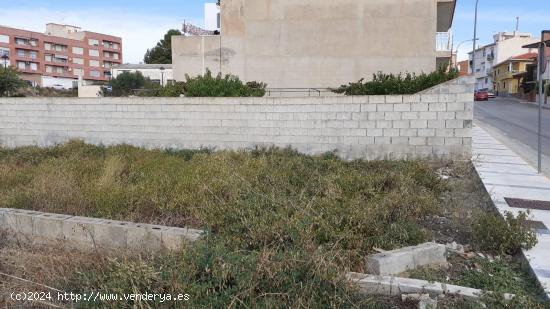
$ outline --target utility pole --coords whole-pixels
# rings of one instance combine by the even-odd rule
[[[540,175],[542,172],[542,107],[544,103],[544,96],[545,94],[543,82],[543,75],[547,69],[546,56],[546,47],[547,41],[545,40],[547,34],[550,34],[550,31],[542,31],[541,36],[541,43],[539,47],[539,59],[537,67],[538,79],[539,106],[538,111],[538,171]]]
[[[477,26],[478,10],[478,6],[479,0],[476,0],[475,11],[474,30],[473,44],[472,59],[472,71],[475,81],[476,88],[477,88],[476,70],[475,55],[476,51],[477,31]],[[477,89],[473,89],[476,90],[478,90]]]
[[[520,17],[516,17],[516,32],[520,31],[519,30],[519,21]]]

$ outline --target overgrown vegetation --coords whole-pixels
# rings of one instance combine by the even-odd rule
[[[26,83],[22,80],[20,78],[17,72],[14,68],[10,67],[6,67],[0,66],[0,97],[12,96],[17,95],[18,90],[26,86]]]
[[[492,292],[492,294],[486,293],[480,300],[489,308],[548,308],[545,304],[541,303],[539,297],[544,293],[533,276],[529,273],[528,266],[515,260],[510,256],[500,256],[496,257],[484,256],[476,256],[470,259],[467,259],[459,255],[454,255],[449,260],[451,267],[446,269],[423,268],[410,272],[410,277],[435,282],[442,282],[461,286],[465,286]],[[513,294],[517,296],[514,301],[505,300],[504,293]],[[478,302],[473,302],[466,308],[481,308]]]
[[[118,96],[127,96],[134,93],[134,90],[144,88],[149,81],[139,71],[135,72],[131,72],[125,71],[120,74],[115,78],[110,81],[112,89],[111,93],[107,95]]]
[[[524,212],[520,212],[516,218],[511,212],[506,212],[504,220],[499,214],[491,213],[487,213],[481,216],[474,225],[474,242],[477,247],[482,250],[492,252],[499,254],[508,254],[513,255],[518,253],[523,249],[532,249],[537,243],[536,233],[531,229],[527,223],[528,219],[528,214]]]
[[[220,74],[214,78],[210,70],[207,70],[206,74],[193,77],[186,75],[186,81],[184,84],[184,91],[186,96],[193,97],[261,97],[265,95],[266,83],[252,82],[244,83],[236,76],[230,74],[223,76]]]
[[[106,95],[113,96],[123,96],[134,95],[148,97],[177,97],[181,96],[198,97],[250,97],[255,96],[260,97],[265,95],[267,84],[256,82],[243,83],[237,76],[231,75],[227,75],[223,77],[219,75],[215,77],[212,75],[211,71],[207,70],[206,74],[193,77],[186,76],[186,82],[175,82],[162,86],[145,77],[139,72],[124,72],[111,81],[112,91]]]
[[[429,74],[422,73],[418,75],[413,73],[399,74],[386,74],[381,72],[374,74],[372,80],[365,82],[363,78],[357,82],[353,82],[333,90],[336,93],[348,95],[387,95],[414,94],[458,77],[458,71],[454,69],[448,70],[445,68],[441,68],[436,71]]]
[[[464,191],[466,198],[449,201],[447,195],[461,186],[437,176],[437,167],[422,161],[385,162],[344,161],[331,154],[315,157],[302,155],[288,149],[258,149],[247,151],[151,151],[128,146],[100,147],[73,141],[64,145],[48,148],[25,147],[13,150],[0,149],[0,207],[33,209],[41,211],[202,228],[208,231],[205,237],[182,251],[154,257],[107,257],[94,255],[74,263],[66,261],[63,269],[35,279],[68,292],[139,293],[188,293],[191,300],[181,305],[200,308],[237,307],[284,308],[387,308],[394,305],[383,298],[361,296],[342,276],[347,270],[363,272],[364,257],[376,248],[392,249],[446,236],[440,226],[454,230],[454,225],[435,223],[432,218],[453,217],[447,213],[462,202],[472,216],[471,207],[479,207],[467,199],[474,194],[473,190]],[[173,303],[117,302],[80,304],[81,308],[103,306],[114,308],[148,307],[173,307]],[[453,168],[453,178],[471,183],[470,168]],[[0,266],[18,272],[26,269],[3,266],[0,257]],[[27,273],[30,278],[44,273],[38,270]]]

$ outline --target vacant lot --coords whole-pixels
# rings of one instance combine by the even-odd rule
[[[0,207],[33,209],[40,211],[201,228],[210,232],[206,237],[183,251],[152,257],[126,253],[108,256],[102,253],[87,254],[56,249],[17,248],[7,245],[0,252],[0,272],[29,279],[65,291],[87,293],[94,291],[121,293],[188,293],[191,299],[185,304],[146,302],[111,302],[109,307],[220,307],[295,307],[299,308],[338,307],[386,308],[409,306],[396,300],[362,297],[341,276],[348,270],[362,272],[364,257],[378,249],[391,249],[432,240],[470,244],[476,218],[489,211],[489,200],[469,162],[455,163],[342,161],[332,154],[315,157],[300,155],[291,150],[267,149],[237,152],[183,151],[150,151],[127,146],[97,147],[74,141],[57,147],[42,149],[34,147],[0,151]],[[2,294],[29,284],[10,279],[0,284]],[[99,303],[79,303],[84,307],[95,307]]]

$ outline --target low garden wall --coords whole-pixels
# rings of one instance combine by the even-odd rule
[[[471,151],[471,134],[473,115],[473,81],[466,76],[438,86],[427,93],[410,95],[373,96],[274,98],[24,98],[0,98],[0,146],[13,147],[32,145],[48,146],[74,139],[81,139],[88,143],[109,145],[122,143],[150,148],[190,148],[240,149],[261,146],[291,147],[307,154],[318,154],[336,150],[339,156],[348,159],[469,158]]]

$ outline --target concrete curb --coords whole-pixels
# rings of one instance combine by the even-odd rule
[[[47,213],[25,210],[0,208],[0,230],[7,231],[8,237],[21,243],[34,244],[45,244],[60,243],[81,249],[103,248],[108,249],[127,249],[138,251],[156,252],[162,250],[179,250],[185,242],[192,242],[200,238],[204,232],[200,230],[127,222]]]
[[[351,272],[347,274],[347,279],[351,282],[356,284],[359,288],[360,292],[366,295],[375,295],[398,296],[405,294],[417,293],[422,294],[428,294],[432,297],[442,295],[456,295],[471,299],[477,299],[482,295],[484,291],[477,289],[459,286],[436,282],[390,276],[384,276],[363,274]],[[505,294],[505,299],[510,299],[515,296],[512,294]]]

